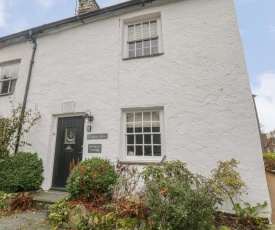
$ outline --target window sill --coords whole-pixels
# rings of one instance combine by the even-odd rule
[[[0,98],[2,96],[7,96],[12,94],[14,93],[6,93],[4,94],[0,94]]]
[[[149,58],[159,56],[164,55],[164,53],[160,53],[156,54],[148,55],[138,57],[124,58],[121,59],[124,61],[135,59]]]
[[[162,164],[166,159],[166,155],[162,156],[164,157],[156,157],[156,159],[151,159],[153,158],[148,159],[142,158],[144,159],[139,159],[138,157],[122,160],[118,160],[118,164],[136,165],[140,165],[157,164]]]

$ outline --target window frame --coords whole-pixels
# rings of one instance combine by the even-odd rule
[[[121,148],[120,161],[133,162],[137,163],[138,161],[139,163],[146,162],[160,162],[165,156],[165,136],[164,115],[164,108],[162,107],[151,107],[149,108],[130,108],[122,109],[121,130]],[[162,136],[160,138],[161,144],[160,142],[161,150],[161,155],[159,156],[131,156],[127,154],[127,134],[126,130],[127,118],[127,113],[150,112],[155,112],[155,111],[159,112],[160,132],[158,133]],[[145,146],[145,143],[143,142],[142,146]],[[150,145],[152,146],[155,144],[151,143]],[[132,135],[135,135],[134,131]],[[152,120],[149,122],[153,122]],[[143,135],[143,131],[141,134]]]
[[[0,96],[4,96],[13,94],[15,92],[17,81],[19,75],[20,63],[22,61],[18,60],[13,60],[11,61],[0,63]],[[16,77],[10,77],[6,79],[2,79],[3,75],[2,74],[2,70],[5,68],[9,68],[9,66],[13,66],[14,65],[18,65],[16,73]],[[9,82],[8,91],[9,92],[3,93],[1,93],[3,89],[3,83],[8,82]],[[11,89],[13,82],[15,82],[14,89],[12,92]],[[9,74],[11,73],[11,69],[9,69]]]
[[[122,59],[124,60],[142,58],[149,57],[158,56],[163,54],[163,50],[162,29],[161,16],[160,12],[157,12],[148,14],[144,15],[140,15],[132,18],[129,18],[122,20],[123,24],[123,34],[124,34],[123,38],[122,55]],[[157,34],[158,35],[144,38],[129,40],[128,39],[128,30],[129,26],[138,24],[142,24],[147,22],[151,22],[152,21],[156,21],[156,24]],[[155,54],[151,54],[151,50],[149,55],[144,55],[132,57],[129,57],[129,43],[137,42],[141,41],[142,43],[146,40],[150,40],[150,50],[151,48],[151,40],[155,40],[153,39],[158,39],[158,52]]]

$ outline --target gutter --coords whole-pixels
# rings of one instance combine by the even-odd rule
[[[32,73],[33,66],[34,62],[35,54],[36,54],[37,46],[36,39],[33,37],[32,32],[33,31],[29,31],[29,38],[30,40],[33,44],[33,49],[31,58],[30,63],[27,80],[25,91],[24,98],[22,106],[22,109],[20,115],[20,119],[22,120],[24,116],[26,109],[27,100],[28,96],[29,89]],[[18,131],[18,132],[15,149],[15,155],[18,151],[18,150],[20,142],[21,134],[23,123],[19,126]]]
[[[42,33],[47,30],[67,24],[77,22],[86,19],[94,17],[107,13],[112,12],[123,9],[133,6],[141,4],[142,4],[143,7],[146,3],[150,3],[158,0],[131,0],[126,2],[125,2],[107,7],[80,15],[72,17],[57,21],[47,24],[41,26],[35,27],[31,29],[33,35],[36,34]],[[22,36],[27,38],[29,37],[29,33],[30,29],[2,37],[0,37],[0,43],[5,42],[12,39],[18,38]]]

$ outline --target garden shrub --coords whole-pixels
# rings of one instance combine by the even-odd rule
[[[23,135],[24,133],[28,133],[29,131],[36,123],[40,118],[41,116],[36,106],[34,110],[30,109],[22,113],[22,105],[18,103],[18,106],[14,106],[11,100],[11,117],[4,117],[0,115],[0,161],[8,157],[11,150],[15,150],[15,148],[17,144],[21,146],[30,144],[23,141],[17,142],[18,134],[20,128],[20,135]]]
[[[42,177],[43,167],[42,160],[37,157],[37,154],[26,152],[20,152],[6,159],[0,163],[0,190],[7,192],[15,192],[28,191],[35,190],[39,188],[44,178]]]
[[[49,207],[49,212],[48,219],[50,223],[53,227],[52,229],[55,230],[59,227],[63,225],[63,223],[67,222],[68,210],[69,206],[66,199],[61,199]]]
[[[265,152],[267,153],[263,153],[263,158],[266,159],[275,160],[275,153],[271,152]]]
[[[223,200],[229,199],[230,200],[237,215],[239,215],[238,209],[236,207],[236,200],[240,200],[240,198],[242,195],[247,193],[247,187],[245,183],[241,178],[240,173],[235,170],[238,165],[240,163],[233,158],[231,160],[227,161],[219,161],[216,169],[212,170],[212,178],[211,180],[213,185],[215,189],[216,194]]]
[[[114,167],[109,161],[98,157],[94,157],[78,163],[71,172],[67,180],[67,188],[72,197],[72,198],[76,198],[84,200],[90,200],[94,198],[97,194],[101,194],[105,193],[109,191],[111,186],[115,184],[117,177]]]
[[[201,176],[190,172],[185,166],[185,164],[179,161],[174,161],[172,162],[166,162],[160,165],[148,165],[142,173],[147,191],[146,197],[149,208],[149,220],[153,225],[153,229],[159,229],[172,230],[177,229],[200,230],[207,230],[213,229],[214,221],[215,205],[217,201],[213,188],[207,179]]]

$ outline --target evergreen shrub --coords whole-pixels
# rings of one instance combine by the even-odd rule
[[[16,192],[36,190],[39,188],[44,179],[42,175],[43,171],[43,167],[42,160],[38,158],[37,154],[26,152],[20,152],[11,156],[0,162],[0,190],[7,192]]]
[[[107,193],[110,190],[111,186],[115,184],[117,179],[117,175],[114,166],[107,160],[98,157],[94,157],[83,161],[76,165],[70,174],[67,180],[67,188],[73,199],[91,200],[99,194]]]
[[[149,208],[149,220],[153,225],[153,229],[159,229],[172,230],[177,229],[200,230],[212,230],[214,225],[214,214],[216,209],[215,206],[217,199],[214,189],[208,180],[201,176],[190,172],[185,166],[185,164],[179,161],[175,161],[171,162],[166,162],[160,165],[148,165],[142,173],[146,188],[146,198]]]

